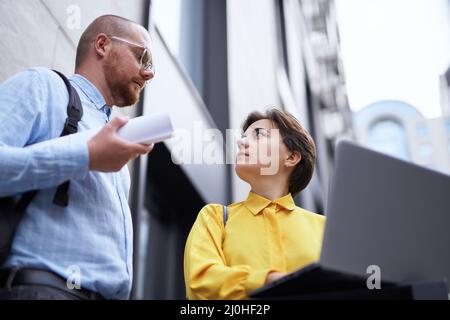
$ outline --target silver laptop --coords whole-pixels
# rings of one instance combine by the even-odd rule
[[[409,283],[450,279],[450,176],[439,173],[356,145],[343,140],[337,144],[335,169],[326,211],[327,219],[320,261],[321,266],[367,277],[375,270],[372,266],[379,267],[382,281],[401,283]]]
[[[338,291],[367,289],[366,280],[377,272],[383,285],[432,283],[436,283],[436,297],[447,297],[441,281],[450,279],[450,176],[446,175],[370,150],[347,141],[342,141],[337,144],[334,174],[328,200],[326,212],[327,217],[320,261],[293,272],[287,276],[252,292],[249,296],[256,298],[291,297],[337,290]]]

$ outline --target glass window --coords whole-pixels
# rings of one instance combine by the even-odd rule
[[[172,53],[177,57],[179,53],[180,39],[181,6],[181,0],[172,0],[168,1],[160,0],[153,0],[151,8],[152,18],[155,24],[158,28],[161,34]]]
[[[203,0],[152,0],[152,19],[160,31],[172,54],[176,57],[183,67],[201,95],[203,92],[203,68],[204,64],[203,53],[203,39],[204,5]]]
[[[139,265],[138,270],[139,271],[135,276],[137,277],[136,286],[136,297],[139,299],[143,299],[145,298],[144,294],[146,278],[145,280],[145,273],[147,269],[147,257],[149,245],[148,241],[149,239],[149,224],[150,219],[149,214],[145,211],[140,217],[140,223],[138,227],[139,229],[139,244],[138,261]]]
[[[368,144],[372,149],[406,160],[410,160],[410,155],[408,141],[404,127],[399,123],[393,120],[383,120],[376,123],[370,128],[368,138]]]
[[[428,128],[426,124],[427,123],[418,123],[416,126],[416,132],[418,137],[424,137],[428,136]]]
[[[424,143],[419,146],[419,153],[421,158],[423,159],[427,159],[432,157],[433,153],[433,148],[431,144],[429,143]]]
[[[450,119],[446,119],[448,120],[445,120],[445,125],[444,123],[446,134],[450,136]]]

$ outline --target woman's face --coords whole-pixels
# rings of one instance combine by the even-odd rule
[[[238,146],[238,152],[236,156],[236,172],[241,179],[247,181],[252,178],[263,175],[275,175],[279,174],[283,167],[284,161],[289,155],[289,151],[282,141],[281,135],[278,129],[274,123],[267,119],[263,119],[257,121],[250,125],[237,142]]]

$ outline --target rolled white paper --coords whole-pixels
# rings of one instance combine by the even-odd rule
[[[122,127],[118,129],[117,134],[122,138],[128,141],[136,143],[147,144],[156,143],[172,137],[173,129],[170,117],[167,113],[161,113],[157,114],[151,114],[138,117],[131,119]]]

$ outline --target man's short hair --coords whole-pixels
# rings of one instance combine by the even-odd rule
[[[300,153],[301,159],[294,169],[289,178],[289,192],[294,196],[306,187],[309,183],[313,175],[316,158],[316,149],[315,144],[310,134],[305,130],[294,116],[288,112],[280,110],[276,108],[271,108],[264,113],[256,112],[250,113],[242,126],[244,133],[250,125],[257,121],[265,119],[269,120],[277,126],[280,131],[280,135],[284,144],[285,144],[289,151]]]
[[[125,37],[129,35],[131,31],[130,25],[134,24],[139,25],[135,22],[131,20],[119,16],[113,15],[104,15],[95,19],[86,29],[81,36],[77,48],[75,66],[76,68],[80,66],[84,61],[86,57],[90,47],[92,43],[96,38],[99,33],[104,33],[107,35],[112,35],[120,37]]]

